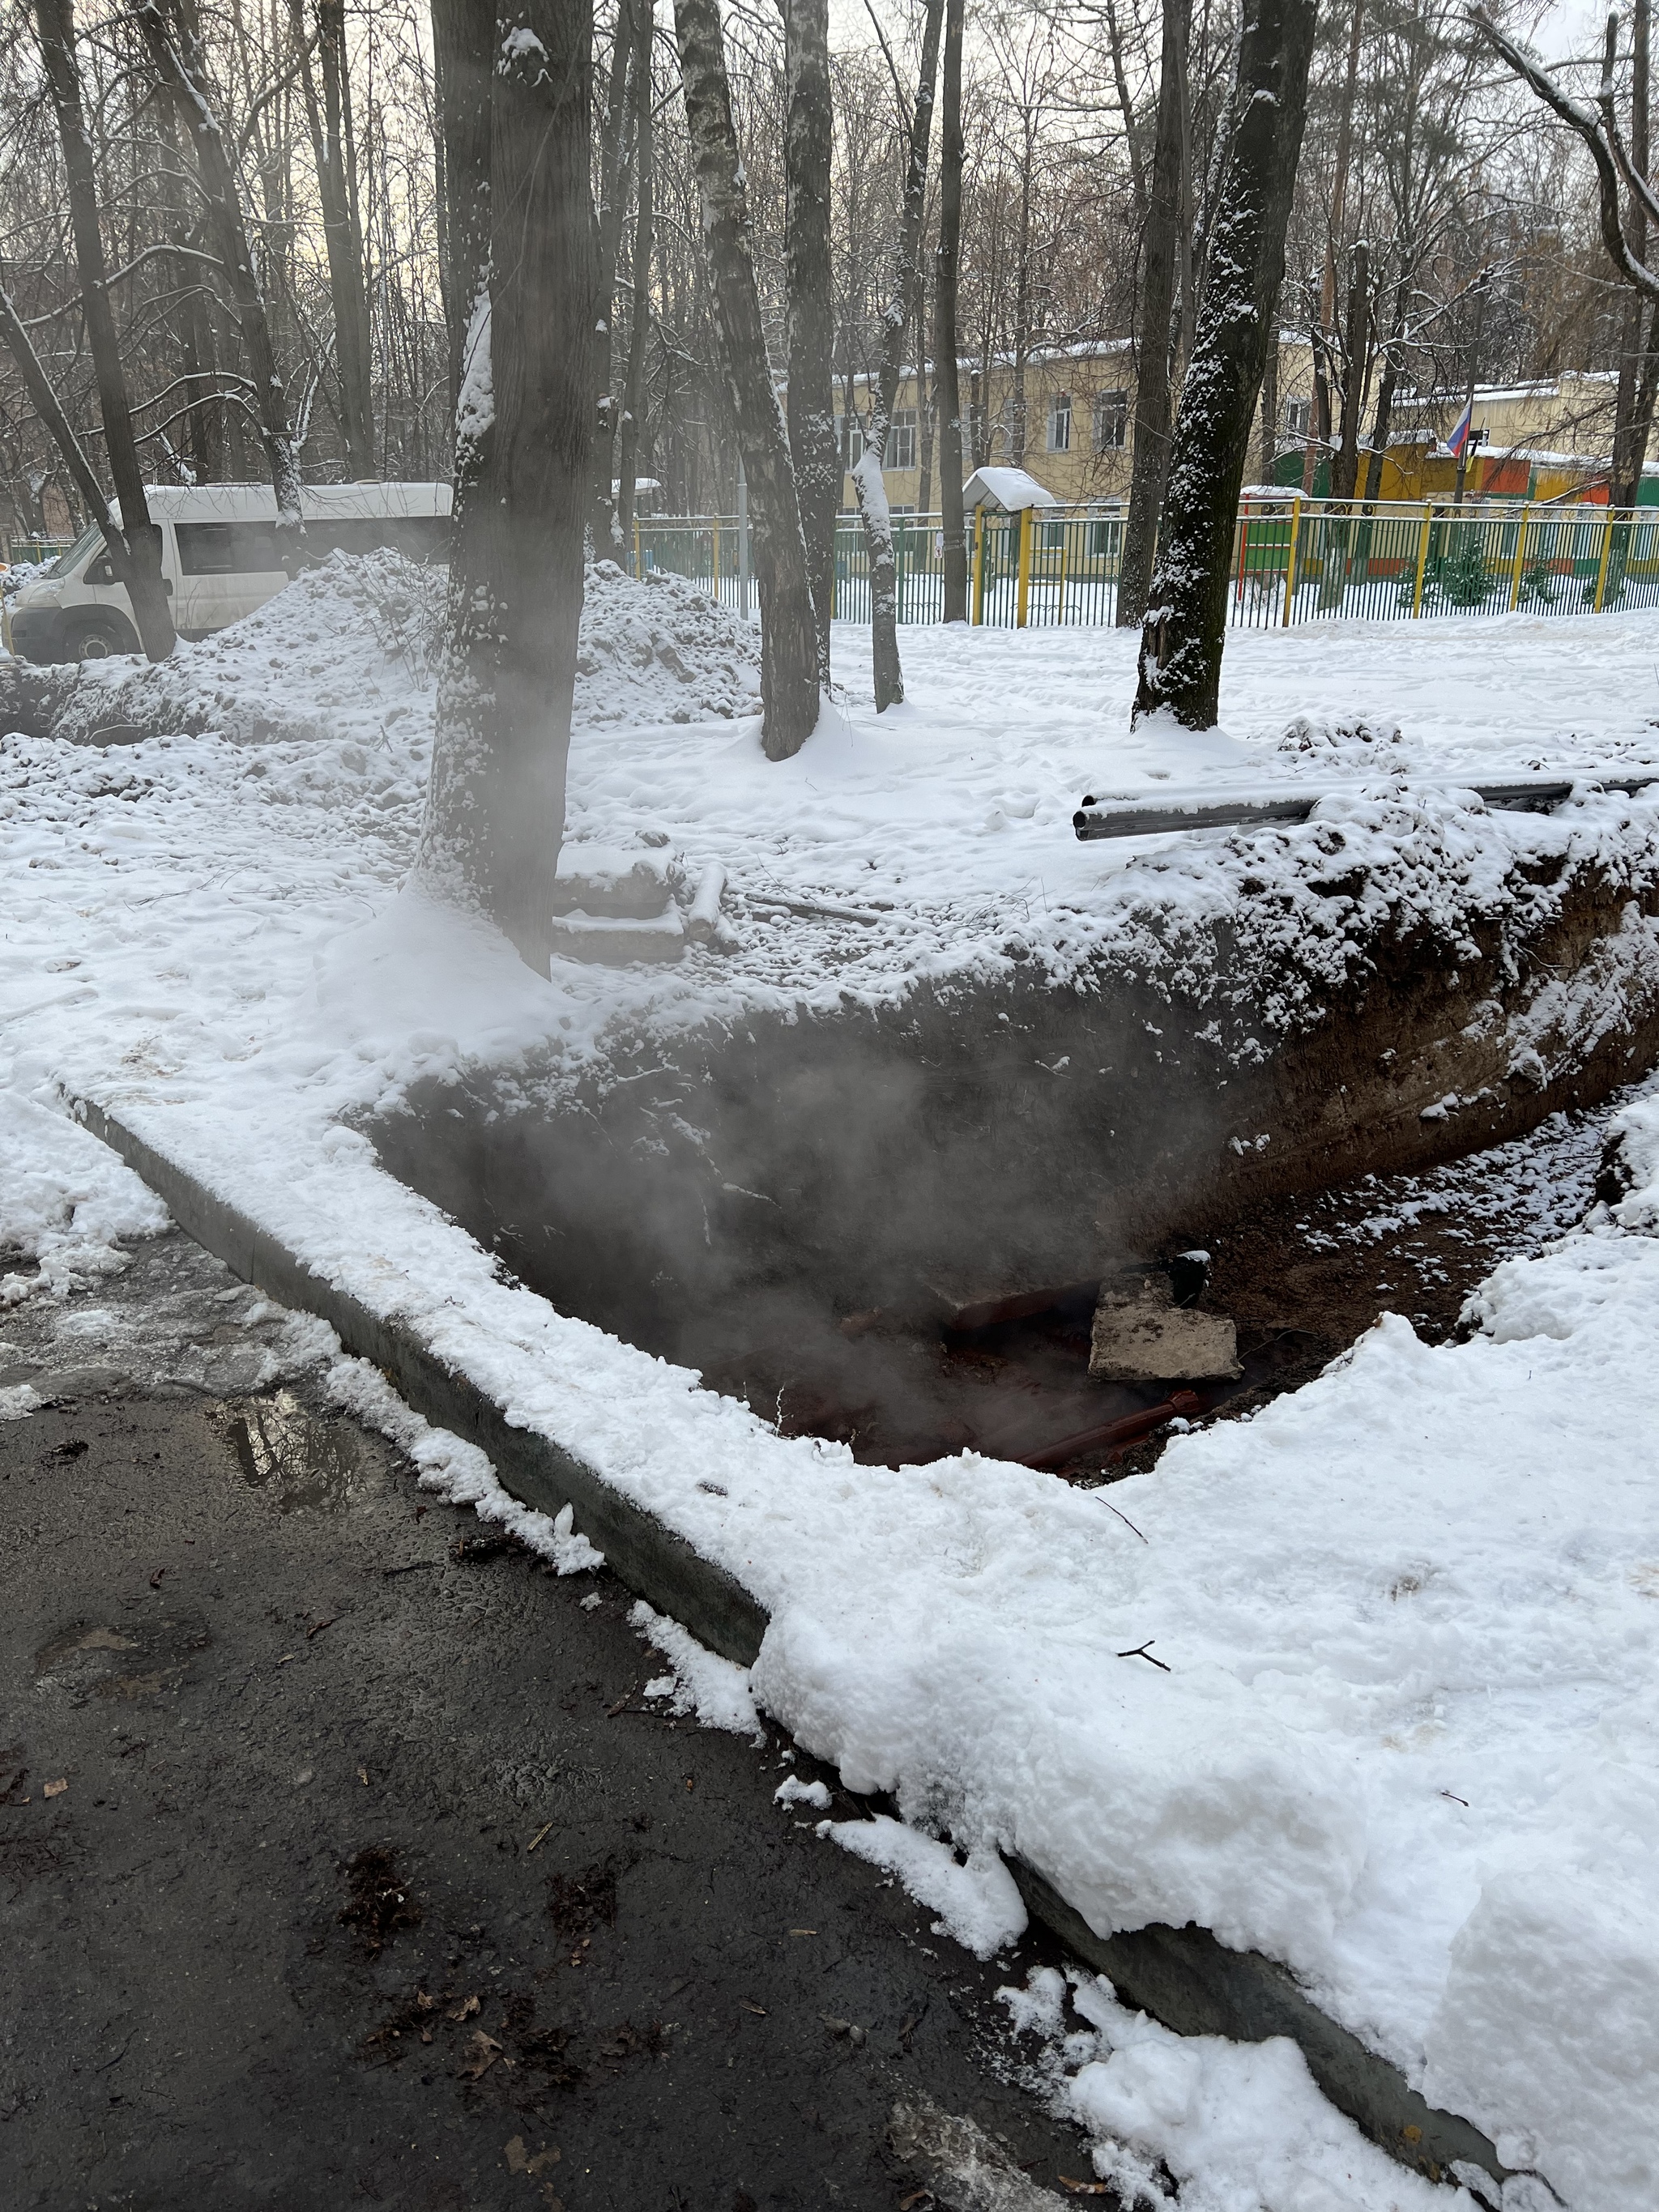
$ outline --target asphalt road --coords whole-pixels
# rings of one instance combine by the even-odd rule
[[[748,2212],[803,2207],[895,2208],[920,2186],[886,2142],[895,2103],[927,2097],[1002,2139],[1036,2185],[1090,2172],[1081,2142],[995,2071],[1011,2052],[994,1992],[1045,1952],[985,1968],[930,1929],[930,1915],[772,1802],[787,1747],[703,1730],[638,1695],[662,1664],[626,1626],[629,1595],[608,1576],[560,1579],[462,1513],[424,1498],[391,1446],[327,1409],[300,1372],[313,1339],[176,1234],[139,1248],[130,1272],[58,1304],[37,1297],[0,1316],[0,1392],[27,1382],[46,1405],[0,1429],[0,2202],[9,2208],[393,2208],[446,2212]]]

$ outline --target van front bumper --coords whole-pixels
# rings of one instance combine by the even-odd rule
[[[64,617],[61,608],[13,607],[8,615],[9,643],[16,657],[40,663],[56,662],[63,657]]]

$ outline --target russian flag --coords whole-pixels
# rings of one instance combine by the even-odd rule
[[[1461,459],[1469,439],[1472,424],[1472,411],[1473,401],[1471,396],[1446,442],[1446,449],[1453,457]]]

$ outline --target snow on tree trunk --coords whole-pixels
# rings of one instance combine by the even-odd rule
[[[653,21],[650,7],[641,6],[638,17],[640,40],[635,64],[635,163],[636,176],[636,212],[631,252],[631,307],[629,346],[622,414],[616,445],[617,515],[619,556],[626,562],[629,555],[635,510],[636,483],[647,393],[646,375],[651,318],[650,272],[654,236],[654,192],[653,88],[651,65],[651,47]]]
[[[466,349],[477,293],[489,264],[490,82],[495,25],[495,7],[453,0],[432,9],[434,74],[437,107],[439,270],[448,339],[451,417],[454,417],[465,372]]]
[[[1301,144],[1316,0],[1257,0],[1239,45],[1233,136],[1213,234],[1208,279],[1175,431],[1171,464],[1139,653],[1134,719],[1166,707],[1187,727],[1210,728],[1217,720],[1229,576],[1237,506],[1272,325],[1272,308],[1284,271],[1285,240]]]
[[[865,435],[865,450],[852,476],[866,533],[871,594],[874,696],[878,713],[905,698],[898,647],[896,574],[890,515],[883,478],[888,433],[904,366],[908,303],[915,298],[944,1],[928,0],[889,299],[884,313],[877,398]]]
[[[126,586],[143,649],[152,661],[167,659],[176,643],[173,623],[161,574],[161,532],[151,525],[112,307],[97,202],[94,155],[84,120],[76,58],[72,0],[36,0],[35,18],[41,54],[62,143],[84,320],[93,360],[111,475],[121,514],[118,530],[101,498],[112,571]]]
[[[180,9],[175,26],[169,25],[157,0],[139,0],[136,13],[156,76],[173,104],[195,152],[205,227],[230,292],[248,368],[249,399],[276,495],[278,539],[287,541],[289,563],[296,562],[302,525],[300,476],[289,424],[286,389],[276,363],[270,323],[241,208],[235,163],[208,94],[204,60],[192,14]]]
[[[494,70],[450,85],[489,102],[489,131],[469,134],[474,147],[487,146],[488,175],[453,181],[485,198],[491,211],[489,267],[477,285],[458,398],[447,657],[439,687],[436,739],[419,863],[424,878],[442,894],[484,911],[510,938],[529,965],[546,970],[554,880],[562,836],[593,423],[592,348],[570,337],[592,331],[599,276],[588,173],[590,0],[438,0],[434,27],[465,52],[478,27],[443,21],[453,11],[488,16],[495,39]]]
[[[717,0],[676,0],[676,27],[687,115],[727,397],[746,476],[762,629],[763,738],[768,757],[781,760],[796,753],[816,726],[820,702],[816,629],[799,507],[786,429],[769,366],[756,277],[744,174],[734,130]]]
[[[1183,172],[1182,96],[1191,0],[1164,0],[1161,72],[1147,216],[1144,229],[1143,271],[1138,317],[1136,382],[1130,489],[1124,525],[1115,607],[1117,626],[1135,626],[1143,618],[1169,463],[1171,420],[1170,355],[1177,270]]]
[[[813,605],[819,681],[826,685],[830,677],[830,628],[834,591],[835,536],[842,471],[834,420],[832,366],[836,327],[830,249],[830,177],[833,127],[829,62],[828,0],[784,0],[787,100],[784,147],[787,187],[785,247],[788,336],[787,422]]]
[[[942,86],[940,225],[936,261],[936,385],[939,428],[939,465],[943,551],[943,618],[946,623],[968,621],[968,566],[963,492],[963,456],[959,374],[958,297],[964,147],[962,120],[962,60],[964,0],[946,0]]]

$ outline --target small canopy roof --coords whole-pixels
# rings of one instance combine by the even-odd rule
[[[988,506],[1013,514],[1031,507],[1060,506],[1062,502],[1024,470],[1010,466],[988,466],[977,470],[963,486],[964,506],[969,508]]]

